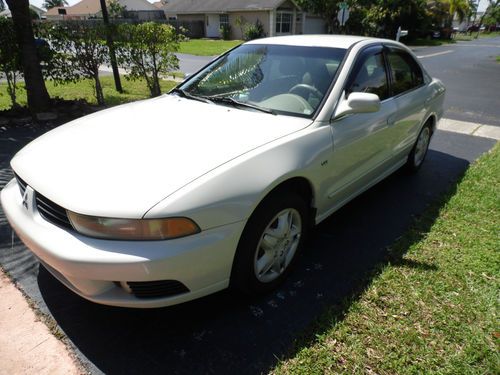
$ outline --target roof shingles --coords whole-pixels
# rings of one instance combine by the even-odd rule
[[[182,13],[186,14],[219,12],[236,11],[253,11],[270,10],[275,9],[286,1],[284,0],[249,0],[251,1],[243,0],[171,0],[162,8],[168,13]]]

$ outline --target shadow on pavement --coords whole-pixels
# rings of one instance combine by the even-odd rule
[[[0,263],[42,311],[51,314],[74,345],[78,355],[93,373],[155,373],[184,374],[188,373],[219,374],[231,373],[256,374],[268,371],[282,357],[293,355],[294,343],[298,337],[305,344],[314,339],[314,324],[329,307],[338,305],[341,318],[345,300],[354,300],[370,282],[380,263],[387,260],[389,246],[408,229],[415,217],[422,214],[428,205],[453,188],[471,161],[490,148],[495,143],[479,138],[443,132],[437,132],[428,158],[419,173],[411,176],[398,172],[365,193],[326,220],[316,228],[296,269],[285,284],[273,294],[255,299],[249,299],[226,291],[192,302],[168,308],[144,310],[116,308],[93,304],[72,293],[55,279],[41,266],[37,273],[37,263],[18,239],[13,238],[0,210]],[[7,161],[27,138],[7,142],[2,135],[1,142],[12,146],[0,149],[0,187],[12,176]],[[433,264],[416,264],[406,260],[391,259],[399,266],[420,268],[433,272]],[[430,213],[437,215],[437,209]]]

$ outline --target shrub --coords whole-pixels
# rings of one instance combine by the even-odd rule
[[[20,55],[12,20],[6,18],[0,17],[0,73],[5,76],[7,83],[7,91],[11,100],[13,108],[17,106],[16,97],[18,79],[22,74],[22,67],[20,61]]]
[[[224,40],[228,40],[230,39],[231,29],[231,25],[225,24],[220,27],[220,32]]]
[[[263,26],[259,19],[253,24],[249,24],[245,25],[244,36],[246,41],[247,40],[251,40],[261,38],[265,36],[265,34]]]
[[[174,52],[178,51],[180,41],[184,40],[184,36],[176,32],[174,26],[152,22],[137,24],[123,24],[118,27],[118,41],[117,45],[118,59],[119,64],[130,73],[125,78],[134,80],[143,78],[146,82],[152,98],[161,94],[159,80],[161,76],[165,76],[170,72],[179,68],[178,60]]]
[[[106,28],[99,22],[95,22],[67,21],[67,22],[55,24],[48,24],[41,32],[45,37],[49,39],[53,50],[50,63],[47,67],[47,74],[57,83],[63,84],[69,81],[74,82],[83,79],[92,79],[94,82],[94,86],[96,98],[99,105],[104,105],[104,97],[101,83],[99,77],[99,67],[104,64],[108,63],[109,57],[108,48],[105,41],[106,37]]]

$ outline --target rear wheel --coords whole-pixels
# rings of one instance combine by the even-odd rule
[[[242,291],[252,294],[264,293],[277,287],[287,276],[295,262],[305,240],[308,227],[308,211],[307,206],[297,194],[289,192],[275,194],[267,199],[258,207],[249,220],[240,239],[233,266],[231,280],[232,286]]]
[[[426,123],[421,130],[419,134],[416,142],[408,157],[406,165],[407,170],[411,172],[416,172],[421,166],[424,160],[428,150],[429,145],[432,132],[430,124]]]

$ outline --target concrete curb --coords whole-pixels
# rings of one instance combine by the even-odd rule
[[[442,118],[439,123],[437,127],[440,130],[449,131],[464,134],[500,140],[500,127],[484,124],[472,122],[468,122],[450,119],[446,118]]]

